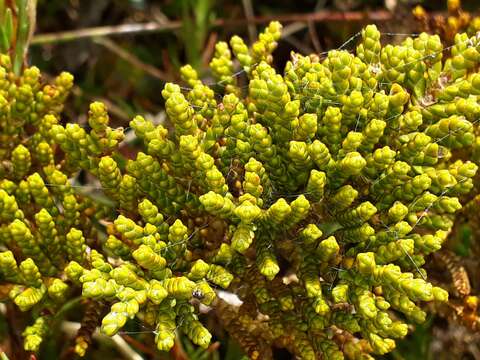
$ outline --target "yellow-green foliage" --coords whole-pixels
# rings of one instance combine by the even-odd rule
[[[406,336],[409,324],[425,321],[422,302],[447,301],[447,292],[429,283],[423,266],[427,255],[441,248],[452,226],[455,213],[462,207],[458,198],[472,190],[480,141],[476,124],[480,115],[480,74],[476,73],[480,59],[478,38],[459,33],[447,59],[438,36],[424,34],[396,45],[381,45],[379,32],[373,24],[364,29],[355,54],[334,49],[324,58],[293,54],[282,75],[271,66],[272,54],[281,31],[281,25],[273,21],[249,49],[239,37],[218,44],[210,67],[219,83],[206,86],[192,67],[184,67],[181,73],[190,90],[169,82],[162,91],[170,126],[156,125],[138,115],[129,123],[143,147],[133,159],[125,160],[117,149],[124,139],[124,129],[110,127],[108,114],[102,103],[91,103],[87,126],[62,122],[60,114],[73,78],[64,72],[51,84],[44,86],[37,68],[26,68],[21,76],[14,76],[8,56],[0,56],[0,268],[2,285],[10,289],[9,297],[22,311],[47,309],[53,314],[77,291],[111,309],[99,324],[106,335],[115,335],[131,317],[142,319],[155,330],[158,350],[169,350],[180,330],[196,344],[206,348],[212,336],[197,317],[199,302],[216,308],[221,300],[215,300],[216,289],[226,289],[244,300],[235,322],[220,308],[217,315],[252,357],[268,358],[270,345],[284,346],[300,359],[365,359],[394,350],[395,340]],[[70,185],[80,170],[95,176],[113,205],[108,205]],[[35,352],[48,333],[49,316],[36,319],[25,331],[25,348]],[[246,88],[238,86],[233,57],[237,58],[249,82]]]

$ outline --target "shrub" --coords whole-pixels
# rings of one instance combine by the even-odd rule
[[[439,37],[424,34],[396,45],[381,46],[381,34],[373,24],[364,29],[354,55],[344,50],[331,50],[325,58],[292,54],[282,76],[270,64],[281,30],[280,23],[272,22],[249,49],[239,37],[217,44],[210,66],[217,83],[207,86],[190,65],[180,71],[189,88],[167,83],[162,93],[170,124],[157,125],[137,115],[129,125],[144,147],[129,160],[118,151],[126,130],[110,127],[108,114],[102,103],[91,103],[87,126],[63,122],[60,115],[73,78],[65,72],[45,86],[36,67],[26,68],[20,76],[13,75],[9,56],[0,56],[0,175],[0,266],[2,292],[23,311],[40,314],[24,331],[26,351],[37,351],[57,313],[67,301],[80,295],[84,301],[84,325],[75,340],[75,351],[83,357],[98,319],[103,333],[114,336],[134,316],[154,329],[158,350],[171,350],[179,329],[198,346],[207,347],[213,335],[198,319],[200,303],[208,307],[220,323],[254,360],[272,358],[272,347],[283,347],[299,358],[366,359],[392,351],[396,341],[408,333],[408,324],[424,322],[423,302],[448,301],[448,292],[429,283],[423,266],[428,255],[440,249],[451,228],[462,197],[472,189],[478,156],[477,119],[480,114],[479,43],[478,38],[459,33],[447,58]],[[83,191],[71,181],[81,174],[96,177],[105,197]],[[219,288],[238,295],[243,305],[236,306],[216,296]],[[247,85],[241,87],[232,52],[246,75]]]

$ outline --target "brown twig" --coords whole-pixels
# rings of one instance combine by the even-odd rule
[[[247,24],[262,24],[276,20],[284,23],[299,22],[331,22],[346,21],[350,22],[367,21],[380,22],[391,21],[395,15],[385,10],[379,10],[366,12],[356,11],[345,12],[337,11],[322,10],[316,12],[297,14],[286,14],[257,16],[247,19],[218,19],[213,22],[214,27],[228,28],[235,27]],[[136,24],[125,24],[113,26],[103,26],[55,33],[39,34],[32,39],[32,45],[37,44],[55,43],[95,37],[111,36],[177,30],[182,27],[182,21],[173,20],[165,23],[151,22]]]
[[[217,43],[218,37],[218,33],[216,32],[211,32],[208,38],[207,44],[205,45],[205,49],[202,54],[202,63],[206,65],[208,65],[208,63],[213,56],[215,49],[215,44]]]
[[[221,345],[222,344],[218,341],[217,341],[213,343],[207,348],[207,352],[209,353],[213,353],[219,349]]]
[[[128,343],[142,352],[151,356],[154,357],[156,356],[156,351],[130,336],[125,334],[124,334],[120,336]]]
[[[17,359],[22,359],[27,358],[27,354],[23,347],[23,342],[20,329],[24,328],[24,324],[22,324],[22,318],[17,308],[13,304],[7,303],[6,306],[6,319],[9,327],[9,331],[10,343],[12,354],[11,353],[12,358]]]
[[[177,335],[173,348],[172,348],[169,353],[173,358],[175,360],[189,360],[188,356],[183,348],[183,347]]]
[[[321,53],[323,51],[322,50],[318,36],[315,26],[315,23],[311,21],[309,21],[308,24],[308,28],[310,37],[315,50],[317,53]]]
[[[107,36],[143,33],[155,32],[159,32],[179,29],[182,25],[182,21],[171,21],[167,23],[150,22],[137,24],[125,24],[113,26],[102,26],[68,31],[44,34],[40,34],[33,37],[31,44],[40,44],[64,42],[87,38]]]
[[[98,37],[93,40],[96,44],[101,45],[112,52],[119,57],[132,65],[140,69],[153,77],[163,81],[169,81],[171,80],[167,74],[155,67],[149,64],[145,63],[131,53],[127,51],[118,45],[113,41],[107,38],[103,37]]]
[[[26,44],[25,46],[27,50],[29,45],[30,44],[34,34],[36,27],[37,10],[36,12],[37,4],[37,0],[29,0],[27,7],[27,13],[29,25],[29,30]]]
[[[298,32],[306,28],[307,26],[308,25],[304,22],[294,22],[285,26],[282,30],[282,38],[285,38],[290,36],[297,32]]]
[[[290,44],[302,53],[306,54],[310,54],[315,52],[311,47],[301,41],[297,40],[295,37],[291,36],[288,36],[284,38],[285,41]]]
[[[164,48],[165,49],[161,49],[162,64],[164,69],[165,69],[165,72],[171,74],[175,74],[176,72],[175,68],[171,61],[168,50]]]
[[[308,21],[317,22],[325,21],[326,22],[349,21],[363,21],[367,20],[374,21],[391,21],[394,15],[386,10],[380,10],[364,12],[360,11],[352,11],[346,12],[338,11],[323,10],[315,12],[296,14],[287,14],[273,15],[257,16],[247,21],[247,22],[260,23],[266,23],[274,20],[286,23],[301,21],[308,22]],[[246,21],[241,19],[235,20],[226,20],[220,19],[223,24],[218,24],[224,26],[228,24],[232,25],[238,25]]]
[[[242,2],[248,26],[247,27],[249,36],[250,44],[254,42],[257,36],[257,31],[255,25],[255,24],[250,20],[254,18],[254,13],[253,9],[252,2],[251,0],[242,0]]]

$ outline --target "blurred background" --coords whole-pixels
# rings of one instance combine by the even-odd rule
[[[416,33],[422,26],[412,15],[413,6],[420,4],[430,13],[446,11],[446,2],[438,0],[421,1],[399,0],[173,0],[158,1],[142,0],[38,0],[36,33],[30,48],[31,63],[36,64],[43,71],[52,75],[64,70],[71,72],[75,77],[77,86],[74,106],[69,108],[70,116],[83,113],[92,98],[100,98],[108,103],[111,112],[116,120],[125,123],[136,113],[160,114],[162,110],[161,90],[167,81],[179,81],[179,66],[189,63],[201,73],[203,78],[208,80],[207,66],[214,51],[215,41],[227,40],[235,33],[251,43],[259,31],[271,20],[280,20],[285,27],[283,38],[275,54],[276,65],[281,68],[293,51],[304,53],[319,53],[338,47],[368,23],[376,23],[382,32],[405,33]],[[473,10],[480,2],[474,1],[463,1],[463,8]],[[356,42],[352,42],[346,48],[353,49]],[[395,41],[395,36],[391,36],[387,41]]]
[[[407,36],[424,30],[440,34],[447,44],[452,41],[453,33],[471,28],[471,22],[462,17],[470,13],[474,15],[480,4],[478,0],[462,1],[463,11],[456,10],[448,12],[446,1],[434,0],[417,1],[403,0],[164,0],[38,0],[36,30],[30,45],[29,62],[38,66],[48,78],[66,70],[74,75],[76,85],[65,112],[65,120],[83,123],[90,101],[101,100],[107,104],[114,125],[127,127],[130,120],[136,113],[160,121],[165,118],[161,90],[167,81],[181,82],[178,69],[189,62],[207,83],[212,83],[208,69],[216,41],[227,40],[236,33],[250,43],[270,20],[280,20],[284,27],[283,36],[274,55],[275,64],[280,72],[292,52],[321,54],[334,48],[355,49],[355,36],[366,24],[375,23],[384,35],[383,42],[399,42]],[[417,327],[416,332],[400,343],[397,350],[385,358],[392,359],[480,359],[480,335],[450,320],[448,311],[433,309],[433,313],[423,327]],[[121,336],[135,352],[125,353],[119,345],[98,337],[88,355],[87,359],[172,359],[179,360],[224,359],[231,360],[244,358],[241,352],[226,334],[218,333],[216,342],[207,350],[197,349],[186,339],[181,339],[170,354],[160,355],[153,350],[153,332],[132,321]],[[457,239],[450,247],[455,256],[462,257],[466,264],[472,263],[473,273],[478,269],[472,238],[471,227],[459,227]],[[69,330],[65,330],[43,348],[40,359],[57,359],[60,352],[66,360],[73,356],[64,350]],[[441,261],[431,267],[433,274],[442,272]],[[278,354],[278,359],[290,359],[284,354]],[[471,287],[478,287],[474,280]],[[452,22],[447,17],[458,19]],[[0,331],[5,328],[0,322]]]

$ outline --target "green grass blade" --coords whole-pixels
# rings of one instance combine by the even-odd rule
[[[5,12],[4,25],[4,29],[5,35],[10,46],[13,35],[13,28],[14,30],[13,23],[13,16],[11,8],[7,8]]]
[[[5,9],[6,11],[5,4],[5,0],[0,0],[0,23],[2,26],[3,28],[4,21]]]
[[[27,7],[29,4],[28,0],[17,0],[18,13],[17,22],[17,35],[15,47],[15,55],[13,63],[13,68],[15,73],[19,75],[22,69],[24,58],[26,51],[26,47],[28,38],[29,28],[29,20],[27,11]]]

